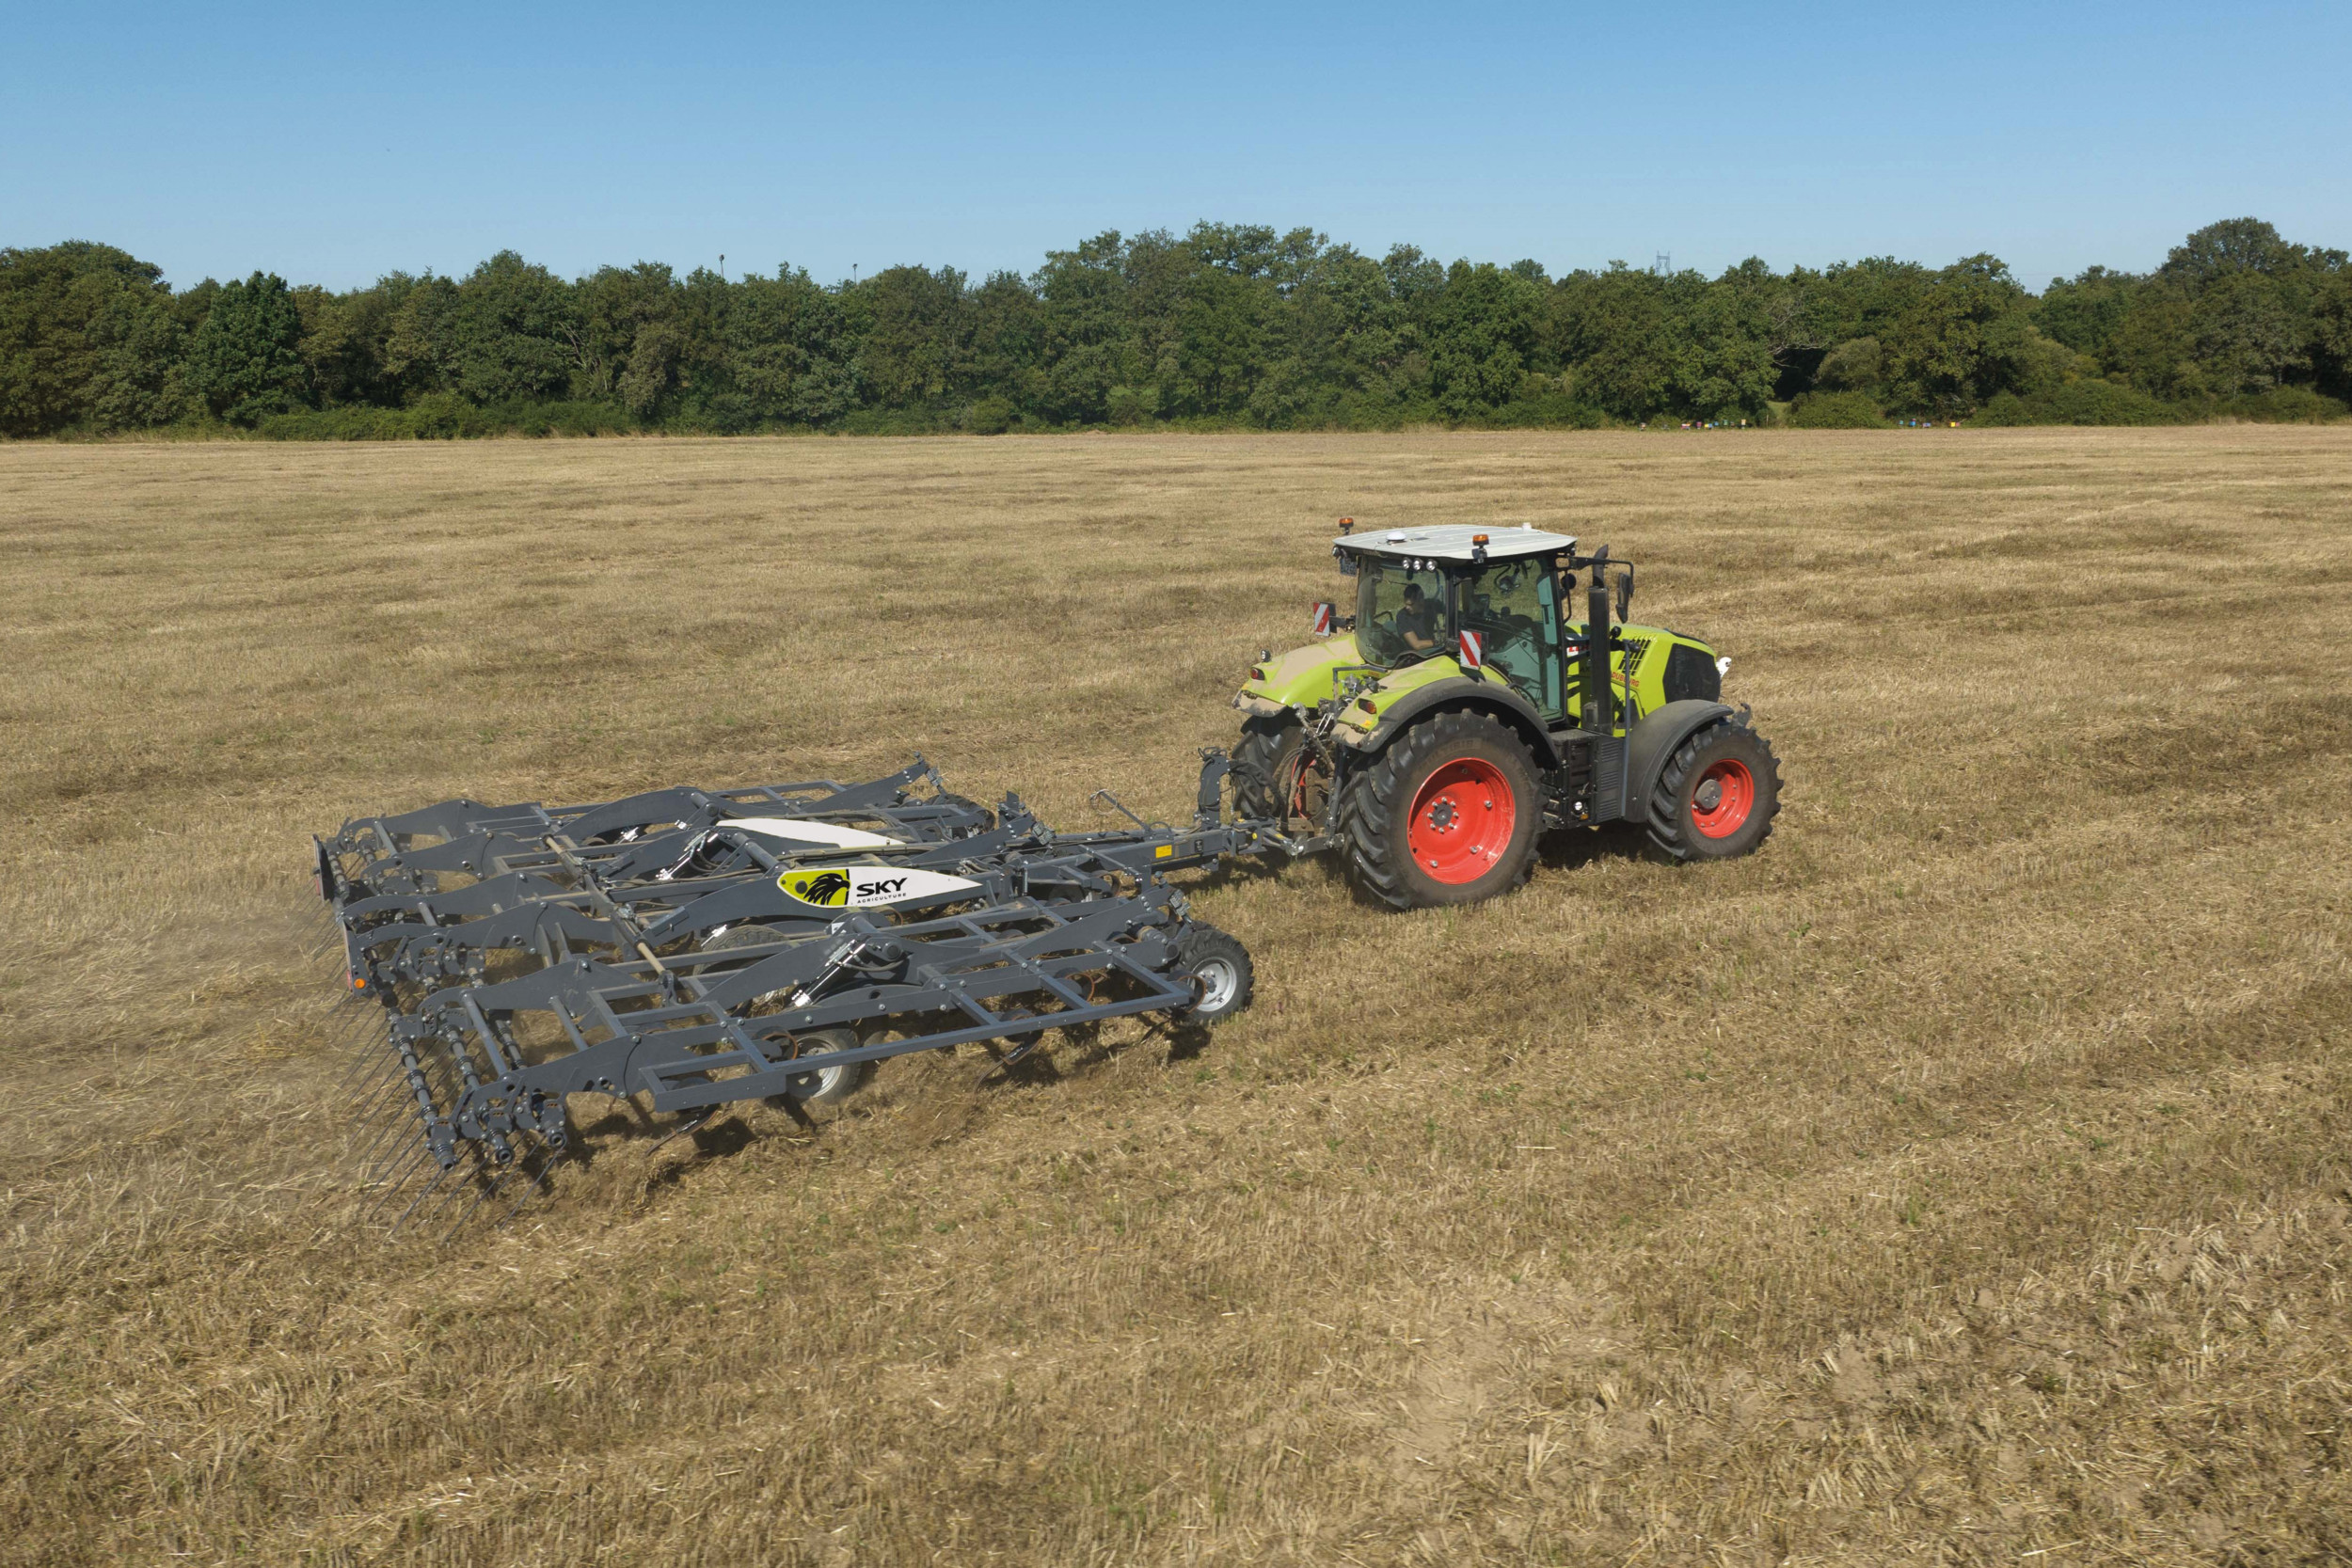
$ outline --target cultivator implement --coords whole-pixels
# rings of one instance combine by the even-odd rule
[[[1210,1019],[1247,1001],[1248,957],[1232,939],[1196,921],[1165,873],[1288,842],[1218,814],[1224,754],[1208,753],[1194,824],[1059,835],[1009,795],[994,812],[948,792],[927,762],[862,785],[820,781],[718,791],[670,789],[584,807],[489,806],[462,799],[398,816],[355,819],[315,846],[315,874],[358,1037],[347,1082],[374,1128],[358,1149],[361,1175],[394,1225],[527,1196],[575,1147],[565,1110],[570,1095],[641,1098],[652,1110],[702,1117],[733,1101],[828,1100],[887,1057],[978,1042],[1007,1064],[1034,1049],[1042,1032],[1145,1013]]]

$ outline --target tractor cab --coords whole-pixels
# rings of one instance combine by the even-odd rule
[[[1528,699],[1548,721],[1564,720],[1572,679],[1562,664],[1564,640],[1559,562],[1574,556],[1576,539],[1526,528],[1491,533],[1462,527],[1447,527],[1344,539],[1335,546],[1344,574],[1356,577],[1356,651],[1368,669],[1392,671],[1432,656],[1452,658],[1462,674],[1483,667]]]

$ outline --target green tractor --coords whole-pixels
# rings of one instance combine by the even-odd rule
[[[1721,859],[1753,852],[1767,837],[1779,806],[1779,772],[1772,748],[1720,695],[1728,662],[1705,642],[1661,628],[1625,625],[1633,595],[1633,563],[1550,531],[1450,526],[1356,534],[1346,520],[1332,550],[1356,590],[1352,615],[1331,602],[1314,606],[1316,643],[1261,659],[1234,700],[1246,717],[1231,763],[1235,810],[1297,853],[1339,850],[1353,882],[1370,898],[1396,909],[1474,903],[1512,890],[1527,879],[1545,831],[1631,821],[1671,860]],[[1584,617],[1570,619],[1581,573]]]

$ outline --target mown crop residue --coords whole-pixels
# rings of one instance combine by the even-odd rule
[[[851,1563],[2317,1561],[2352,1554],[2343,1431],[2352,1398],[2352,968],[2347,904],[2352,431],[2218,427],[2152,431],[458,443],[255,450],[232,445],[0,447],[0,547],[9,564],[0,976],[10,1132],[0,1148],[0,1562]],[[1015,789],[1057,826],[1104,826],[1096,788],[1162,819],[1189,813],[1197,748],[1232,738],[1231,691],[1259,649],[1303,642],[1337,520],[1553,527],[1640,561],[1635,615],[1716,641],[1788,768],[1787,810],[1754,860],[1672,869],[1609,832],[1555,839],[1524,892],[1484,910],[1378,915],[1314,863],[1200,880],[1197,912],[1251,944],[1259,1004],[1202,1040],[1115,1024],[985,1084],[979,1053],[889,1063],[868,1097],[810,1121],[747,1106],[686,1135],[628,1106],[580,1105],[592,1155],[503,1231],[383,1243],[356,1226],[321,1030],[332,994],[300,956],[308,832],[451,796],[577,802],[668,784],[877,775],[923,752],[975,799]]]

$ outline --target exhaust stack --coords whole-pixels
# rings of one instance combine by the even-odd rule
[[[1604,564],[1594,563],[1587,593],[1587,633],[1581,655],[1580,679],[1582,700],[1581,728],[1605,737],[1613,732],[1613,718],[1609,682],[1610,597]]]

